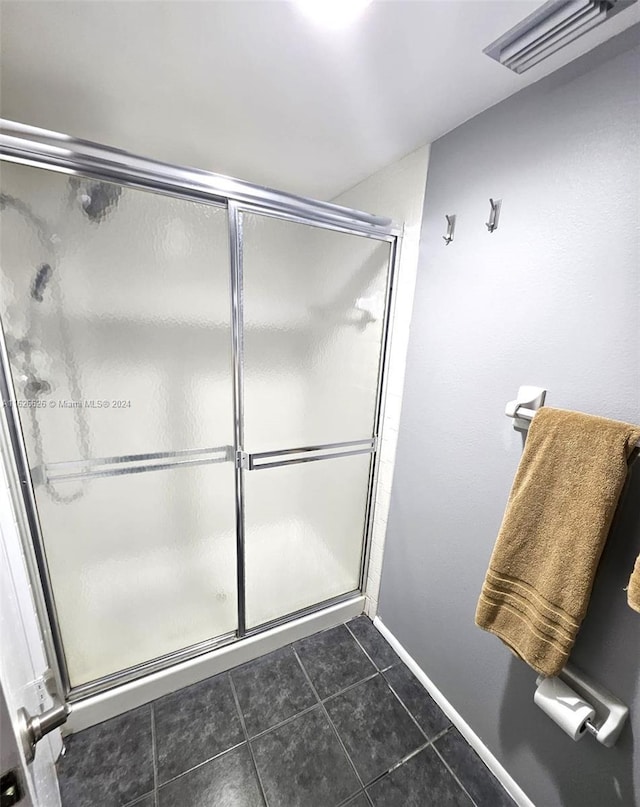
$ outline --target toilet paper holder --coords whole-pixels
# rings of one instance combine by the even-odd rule
[[[585,728],[597,741],[607,747],[614,746],[623,728],[629,713],[629,708],[616,697],[603,687],[590,679],[581,671],[571,665],[566,665],[564,669],[559,673],[558,678],[575,691],[577,695],[591,705],[596,713],[594,719],[586,721]],[[539,676],[536,682],[538,686],[544,680],[544,676]]]

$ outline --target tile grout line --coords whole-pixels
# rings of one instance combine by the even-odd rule
[[[295,647],[291,649],[293,649],[293,653],[300,668],[301,668],[303,675],[319,705],[323,707],[323,703],[318,693],[316,688],[311,679],[302,661],[302,660]]]
[[[231,675],[229,671],[228,676],[232,693],[246,743],[251,759],[265,807],[269,807],[269,803],[267,798],[266,793],[255,758],[246,727],[244,716],[241,709],[236,689]]]
[[[371,803],[364,790],[360,790],[359,792],[348,797],[344,800],[339,803],[336,807],[349,807],[353,802],[361,794],[364,796],[368,804],[372,804]]]
[[[354,683],[323,700],[319,696],[295,648],[293,650],[309,683],[312,688],[333,728],[336,735],[354,769],[355,767],[325,707],[325,703],[362,684],[372,680],[379,675],[413,722],[426,741],[400,761],[365,786],[356,770],[356,775],[362,783],[364,795],[371,804],[374,803],[365,789],[370,786],[394,770],[416,754],[428,747],[432,742],[423,730],[402,700],[395,691],[382,673],[394,667],[400,660],[395,664],[389,665],[382,670],[372,658],[346,623],[342,623],[355,642],[373,666],[376,672],[369,676]]]
[[[362,684],[370,681],[377,677],[380,673],[376,670],[374,673],[351,684],[342,689],[337,692],[330,695],[323,699],[320,699],[321,703],[326,703],[333,700],[342,695],[350,691],[356,687]]]
[[[329,714],[314,685],[295,648],[294,647],[293,651],[306,679],[314,694],[334,734],[355,774],[356,778],[360,785],[360,789],[364,792],[364,784],[336,728],[331,719]],[[359,794],[355,793],[349,797],[353,798]]]
[[[436,748],[435,743],[441,739],[445,734],[455,729],[452,723],[449,728],[443,731],[433,739],[434,749],[447,768],[463,790],[468,796],[474,807],[482,807],[472,796],[454,771],[438,748]],[[506,789],[490,770],[481,758],[480,761],[483,766],[497,782],[500,787],[506,792],[509,797],[513,801],[514,807],[517,807],[516,803]],[[467,746],[471,747],[469,743],[462,738]]]
[[[152,790],[148,792],[136,797],[132,800],[125,803],[124,807],[135,807],[151,795],[153,798],[154,807],[158,806],[157,783],[156,748],[155,739],[155,722],[153,706],[153,701],[149,704],[150,708],[151,747],[152,755],[153,781]]]
[[[403,700],[394,688],[391,682],[387,678],[387,677],[383,674],[397,665],[393,665],[380,671],[384,681],[416,725],[419,730],[428,742],[432,744],[439,739],[452,728],[452,724],[439,732],[431,738],[429,738]],[[427,695],[429,694],[424,690]]]
[[[450,725],[430,739],[387,679],[384,673],[396,666],[399,662],[381,669],[365,649],[346,623],[342,623],[375,670],[372,674],[351,684],[326,698],[321,699],[295,647],[296,641],[289,645],[317,703],[260,732],[250,739],[231,672],[227,673],[232,693],[246,743],[248,747],[258,782],[266,807],[268,803],[251,744],[251,739],[257,739],[295,720],[320,706],[325,715],[361,786],[359,793],[352,794],[337,806],[346,807],[350,801],[362,793],[369,803],[374,804],[366,789],[403,765],[413,757],[431,745],[457,784],[468,797],[474,807],[478,806],[460,780],[447,763],[434,744],[451,729]],[[407,713],[425,739],[423,743],[386,771],[365,785],[356,768],[324,704],[360,685],[372,680],[378,675],[382,677],[396,699]],[[157,742],[154,707],[151,702],[151,729],[154,788],[152,794],[145,794],[141,799],[153,794],[154,804],[158,807],[160,789],[157,754]],[[162,783],[162,786],[174,781],[241,746],[242,741]],[[318,633],[326,632],[335,628],[328,628]],[[130,807],[135,807],[136,802],[132,802]]]
[[[372,798],[369,794],[365,788],[362,792],[363,792],[365,798],[371,807],[375,807]]]
[[[427,735],[409,709],[392,686],[385,676],[381,675],[383,680],[391,692],[409,716],[427,742],[431,742],[430,738]]]
[[[432,744],[429,740],[421,745],[413,751],[408,754],[397,763],[388,770],[387,773],[391,773],[403,765],[411,759],[429,747]]]
[[[314,703],[314,704],[291,716],[250,737],[247,732],[248,741],[253,741],[262,738],[267,734],[280,728],[292,722],[298,718],[309,713],[318,707],[318,703]]]
[[[312,684],[312,691],[317,700],[313,705],[303,709],[275,724],[249,737],[247,731],[247,737],[249,741],[255,740],[293,721],[297,718],[306,714],[316,708],[319,704],[326,703],[336,698],[361,684],[371,680],[392,667],[388,667],[381,671],[377,669],[369,675],[350,684],[337,692],[330,695],[322,700]],[[297,652],[293,647],[294,642],[286,647],[291,647],[293,653],[297,656]],[[310,683],[306,674],[305,680]],[[251,664],[255,662],[251,661],[246,664]],[[237,708],[240,709],[238,700]],[[244,717],[240,718],[244,723]]]
[[[138,797],[133,801],[127,803],[122,807],[137,807],[146,799],[150,796],[153,796],[155,800],[155,792],[156,791],[151,791]]]
[[[467,796],[474,807],[478,807],[475,800],[473,799],[471,795],[464,786],[461,781],[446,761],[435,744],[432,744],[435,752],[458,785]]]
[[[366,650],[357,637],[350,628],[348,623],[343,623],[357,644],[374,666],[392,693],[408,715],[424,738],[425,742],[399,762],[383,774],[366,785],[369,787],[402,765],[414,756],[431,745],[435,749],[434,742],[446,733],[450,727],[441,732],[432,739],[429,738],[407,706],[383,673],[396,666],[401,660],[382,669],[376,663]],[[467,795],[471,798],[457,777],[451,772],[455,780]],[[365,788],[365,793],[368,799],[369,796]],[[476,807],[475,802],[471,799],[472,803]],[[353,684],[349,689],[358,684]]]
[[[375,807],[372,797],[369,794],[365,788],[363,791],[365,798],[368,802],[371,807]]]
[[[301,710],[277,723],[253,735],[249,736],[246,730],[246,735],[249,742],[261,738],[265,735],[282,727],[302,716],[317,708],[320,704],[328,702],[351,690],[359,685],[367,682],[378,676],[381,673],[376,670],[371,674],[345,687],[337,692],[330,695],[322,700],[313,686],[312,693],[317,700],[314,704]],[[239,712],[240,712],[239,700],[237,698],[237,692],[235,689],[235,684],[232,684],[236,700],[236,705]],[[246,729],[246,725],[243,714],[240,718]],[[225,752],[225,751],[205,761],[210,761]],[[308,682],[306,675],[304,679]],[[249,665],[254,662],[248,662]],[[197,767],[203,763],[199,763]]]
[[[310,685],[314,696],[318,699],[316,703],[302,711],[267,729],[251,738],[254,740],[291,722],[299,717],[312,711],[338,695],[351,689],[358,685],[374,678],[378,673],[368,678],[355,683],[324,700],[324,702],[320,700],[315,688],[306,675],[305,677]],[[365,786],[362,782],[362,792],[370,803],[372,803],[366,791],[366,787],[370,787],[381,779],[401,766],[410,759],[434,743],[451,730],[451,726],[445,729],[407,755],[389,769],[372,780]],[[244,718],[241,712],[235,686],[231,680],[231,685],[235,703],[246,740],[248,746],[250,751],[258,780],[267,805],[266,796],[253,754]],[[223,756],[229,752],[241,747],[244,743],[243,741],[184,771],[163,783],[163,786],[172,782]],[[349,795],[338,807],[347,807],[348,804],[358,793]],[[466,793],[469,795],[456,776],[445,763],[448,770],[452,773],[453,777]],[[135,801],[126,805],[126,807],[135,807],[139,800],[150,794],[146,794]],[[350,762],[349,754],[338,736],[341,746],[344,750]],[[157,797],[159,790],[159,786],[152,793]],[[334,730],[335,728],[332,723],[331,718],[326,714]],[[155,719],[153,726],[155,740]],[[359,780],[362,781],[356,771]],[[477,807],[473,801],[474,807]]]
[[[433,740],[429,740],[419,746],[386,771],[378,776],[366,785],[367,788],[375,784],[385,777],[399,768],[414,757],[431,746],[432,748],[434,742],[448,732],[450,728],[448,728],[438,734]],[[474,801],[474,807],[478,807],[477,806]]]
[[[402,661],[392,648],[390,648],[398,660],[384,667],[380,667],[366,649],[357,636],[349,626],[348,622],[344,623],[344,625],[363,652],[381,674],[402,663]],[[373,629],[377,632],[382,641],[390,647],[384,638],[372,624]],[[363,616],[368,619],[363,613]],[[353,619],[359,618],[358,616]]]
[[[182,772],[160,784],[159,777],[158,741],[154,702],[150,703],[152,766],[153,764],[153,790],[128,803],[125,807],[134,807],[144,799],[153,796],[154,807],[159,807],[161,787],[173,782],[236,749],[240,748],[243,743],[247,745],[265,807],[269,805],[252,746],[251,742],[295,720],[320,706],[360,785],[360,790],[346,797],[337,807],[347,807],[351,801],[358,798],[362,794],[367,803],[373,805],[373,801],[366,788],[373,786],[383,778],[399,768],[431,745],[437,756],[458,786],[470,801],[469,807],[478,807],[477,803],[451,767],[435,744],[452,729],[451,725],[429,738],[400,696],[386,677],[385,673],[402,663],[400,659],[393,664],[380,668],[358,639],[347,623],[342,623],[355,643],[372,665],[374,672],[367,676],[322,699],[312,681],[296,648],[301,639],[286,645],[291,650],[316,701],[313,705],[260,732],[250,739],[235,685],[229,669],[227,675],[243,734],[244,740]],[[331,718],[325,705],[351,690],[372,680],[380,675],[392,694],[409,716],[426,741],[386,771],[365,784],[358,772],[354,763]],[[317,632],[314,636],[334,630],[338,625]]]
[[[430,741],[433,744],[442,738],[445,734],[449,732],[454,727],[451,725],[437,733]]]
[[[431,743],[427,741],[401,759],[387,770],[373,779],[365,786],[368,788],[376,784],[381,780],[399,768],[415,756],[429,747]]]
[[[238,749],[244,742],[244,740],[199,763],[188,769],[177,774],[161,784],[158,788],[158,792],[164,786],[174,782],[178,779],[199,769],[211,762],[215,761],[229,752]]]
[[[349,627],[348,623],[343,623],[352,637],[365,655],[373,665],[378,672],[382,671],[378,664],[374,660],[372,657],[366,650],[358,638]]]
[[[384,681],[410,717],[426,740],[427,742],[431,742],[413,715],[397,693],[395,691],[387,679],[383,674],[394,667],[401,663],[401,659],[398,658],[399,661],[384,668],[380,668],[361,643],[358,638],[349,627],[348,623],[343,623],[353,638],[360,648],[377,670],[377,674],[381,675]],[[354,684],[347,688],[348,690],[358,684]],[[380,638],[384,641],[384,636]],[[340,691],[337,695],[342,694]],[[374,676],[370,676],[372,679]]]

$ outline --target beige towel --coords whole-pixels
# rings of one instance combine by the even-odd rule
[[[634,569],[629,582],[628,593],[628,602],[631,608],[632,608],[640,613],[640,555],[636,561]]]
[[[579,413],[543,407],[533,419],[476,610],[476,625],[499,636],[513,651],[537,671],[547,676],[556,675],[566,663],[585,614],[599,560],[628,470],[628,459],[640,435],[640,427]],[[634,579],[640,578],[637,568]]]

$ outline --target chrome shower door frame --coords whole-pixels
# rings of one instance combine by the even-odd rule
[[[166,164],[53,132],[0,119],[0,160],[116,183],[128,187],[227,208],[229,232],[231,285],[231,342],[234,408],[234,446],[228,448],[235,462],[235,512],[236,518],[238,631],[202,642],[77,686],[71,686],[35,498],[34,487],[19,417],[11,403],[15,395],[2,324],[0,319],[0,382],[3,404],[0,445],[7,466],[11,493],[44,641],[59,696],[75,703],[251,636],[360,596],[365,591],[372,535],[392,321],[402,228],[388,219],[328,203],[284,193],[201,170]],[[388,242],[390,249],[372,436],[359,445],[306,446],[296,452],[316,452],[300,461],[328,458],[328,450],[337,450],[338,456],[364,452],[371,454],[358,589],[246,630],[245,591],[244,477],[252,456],[244,454],[243,316],[242,305],[243,213],[250,213]],[[181,451],[173,455],[152,455],[105,458],[93,472],[97,474],[134,473],[177,465],[221,461],[215,457],[181,457]],[[64,473],[92,473],[80,462],[73,468],[52,469]],[[219,451],[223,449],[198,449],[194,454]],[[266,466],[258,461],[253,470]]]

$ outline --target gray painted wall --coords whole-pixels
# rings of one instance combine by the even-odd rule
[[[505,404],[525,382],[549,388],[548,404],[636,422],[640,421],[639,64],[637,25],[586,56],[452,131],[432,145],[400,434],[383,572],[379,616],[539,807],[603,807],[640,805],[640,616],[627,607],[624,588],[640,546],[640,462],[636,464],[603,557],[591,604],[571,660],[632,706],[632,719],[617,747],[609,750],[588,739],[575,744],[532,703],[536,674],[493,637],[473,626],[476,602],[523,445],[504,413]],[[491,236],[486,229],[490,196],[503,199],[499,229]],[[458,215],[454,243],[444,246],[445,212]]]

